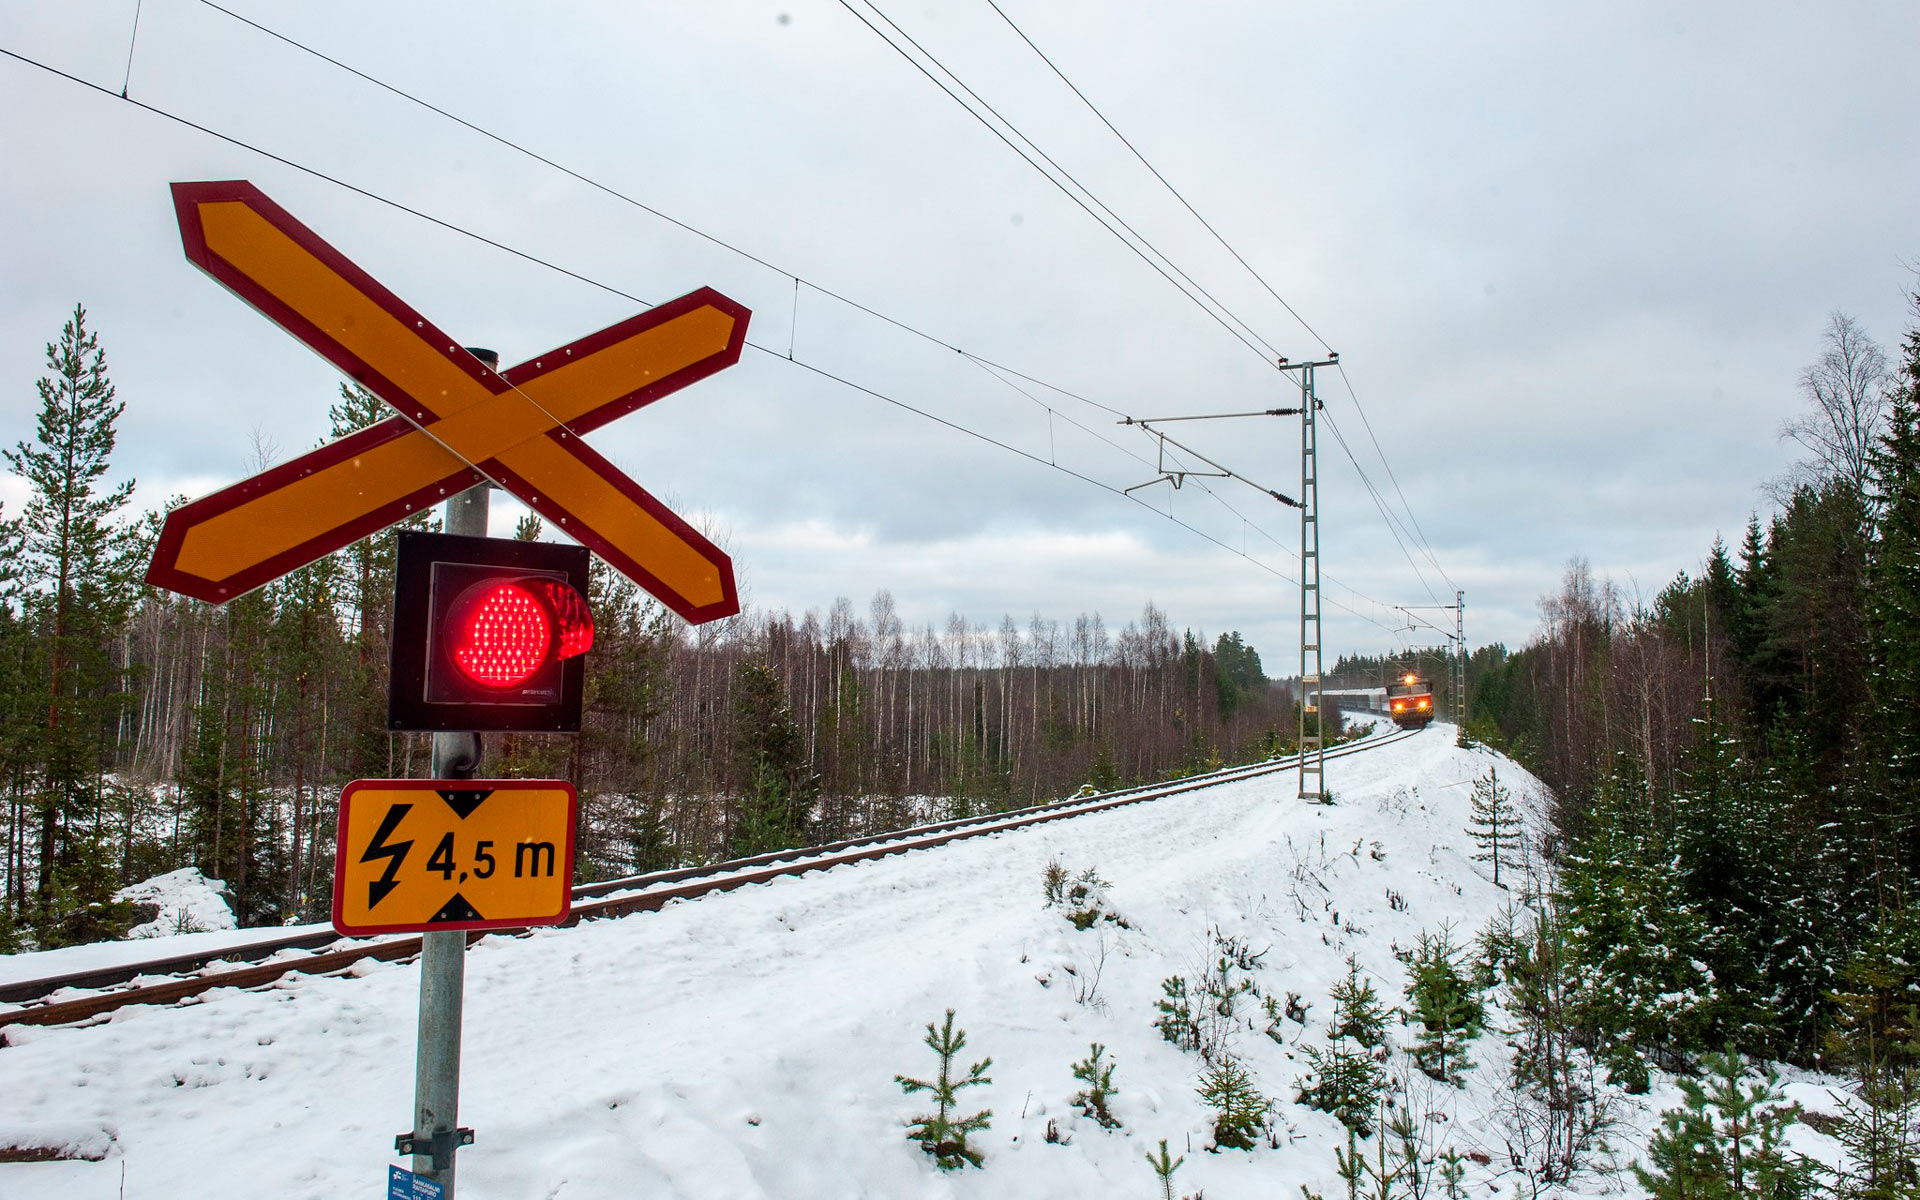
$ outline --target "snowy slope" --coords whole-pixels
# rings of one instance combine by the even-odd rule
[[[1327,764],[1335,807],[1301,803],[1290,773],[678,905],[660,913],[482,942],[469,953],[461,1119],[479,1138],[460,1158],[460,1195],[485,1197],[1150,1197],[1157,1189],[1143,1156],[1162,1137],[1188,1158],[1175,1183],[1214,1199],[1298,1196],[1300,1183],[1333,1194],[1334,1119],[1291,1103],[1304,1062],[1298,1039],[1323,1037],[1330,987],[1353,952],[1388,1003],[1398,1003],[1404,974],[1392,951],[1449,921],[1464,941],[1504,902],[1465,836],[1470,781],[1495,761],[1518,793],[1533,785],[1515,764],[1453,746],[1453,729],[1437,724],[1416,739]],[[217,992],[177,1009],[128,1008],[89,1028],[10,1029],[0,1057],[0,1142],[113,1137],[103,1161],[0,1165],[0,1195],[12,1200],[116,1196],[124,1166],[126,1197],[334,1197],[379,1195],[393,1138],[410,1120],[417,974],[413,964],[370,964],[357,979],[294,978],[267,992]],[[1211,925],[1270,949],[1255,976],[1263,992],[1315,1003],[1307,1026],[1285,1025],[1291,1046],[1245,1030],[1235,1046],[1279,1111],[1280,1148],[1210,1154],[1210,1112],[1192,1091],[1200,1062],[1160,1039],[1152,1024],[1163,977],[1196,973]],[[964,1059],[992,1056],[991,1084],[962,1096],[993,1110],[985,1170],[942,1174],[903,1133],[924,1098],[903,1096],[893,1075],[931,1076],[937,1064],[920,1037],[951,1006],[969,1037]],[[1054,857],[1071,868],[1096,867],[1130,926],[1077,931],[1042,901],[1042,869]],[[1501,1151],[1487,1096],[1505,1047],[1489,1034],[1468,1087],[1439,1097],[1457,1148]],[[1072,1110],[1072,1066],[1095,1040],[1111,1048],[1122,1130],[1104,1131]],[[1478,1194],[1509,1189],[1476,1167]],[[1050,1118],[1071,1142],[1044,1141]],[[1075,1001],[1097,971],[1097,995]]]

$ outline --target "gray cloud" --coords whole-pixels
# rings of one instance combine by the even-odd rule
[[[1380,442],[1448,577],[1468,591],[1470,637],[1520,642],[1571,554],[1651,592],[1739,528],[1791,456],[1775,437],[1829,309],[1846,308],[1888,344],[1901,335],[1920,190],[1920,122],[1905,81],[1920,16],[1900,2],[1799,10],[1746,5],[1456,6],[1253,4],[1126,6],[1075,0],[1007,9],[1322,334],[1341,350]],[[1128,502],[778,360],[787,352],[1120,488],[1151,478],[1151,445],[1095,408],[1025,385],[1039,405],[957,356],[864,316],[754,264],[418,110],[192,3],[144,13],[130,93],[649,301],[711,284],[754,308],[753,339],[772,351],[596,434],[594,443],[649,487],[726,528],[756,603],[815,608],[889,586],[911,620],[1103,611],[1117,625],[1151,599],[1183,625],[1248,632],[1275,670],[1293,655],[1297,598],[1286,582]],[[795,272],[967,348],[1135,415],[1233,410],[1285,403],[1287,386],[834,4],[422,5],[239,9]],[[255,432],[292,454],[324,436],[334,372],[183,262],[165,187],[171,179],[249,177],[443,327],[518,360],[631,314],[630,302],[9,61],[0,63],[9,169],[1,178],[0,441],[29,436],[41,350],[76,300],[89,305],[127,405],[119,460],[144,501],[245,474]],[[982,5],[885,8],[1288,355],[1317,345],[1158,187]],[[1394,644],[1392,605],[1452,598],[1437,571],[1418,579],[1329,435],[1323,477],[1326,569],[1365,620],[1329,606],[1330,646],[1368,652]],[[0,43],[119,91],[132,5],[119,21],[101,7],[20,6],[0,17]],[[1190,485],[1171,498],[1176,515],[1293,576],[1298,518],[1245,489],[1219,492],[1283,548]],[[1183,426],[1205,452],[1289,493],[1298,489],[1297,427]],[[1322,397],[1376,484],[1388,484],[1344,387],[1323,372]]]

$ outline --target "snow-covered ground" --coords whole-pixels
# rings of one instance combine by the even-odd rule
[[[1334,1118],[1292,1103],[1307,1044],[1324,1037],[1330,989],[1354,954],[1387,1003],[1399,1003],[1405,974],[1393,952],[1448,924],[1462,943],[1506,903],[1465,833],[1472,780],[1493,764],[1519,794],[1535,786],[1519,767],[1486,751],[1456,749],[1452,727],[1436,724],[1415,739],[1327,763],[1334,807],[1299,802],[1292,772],[717,896],[651,914],[480,942],[468,955],[461,1123],[477,1129],[477,1144],[460,1155],[460,1195],[481,1198],[1153,1197],[1159,1192],[1144,1155],[1162,1139],[1185,1158],[1175,1194],[1204,1191],[1209,1200],[1299,1197],[1301,1184],[1335,1196],[1334,1146],[1345,1144]],[[410,1124],[417,990],[414,964],[368,964],[353,978],[294,977],[267,991],[217,991],[175,1008],[129,1008],[86,1028],[8,1028],[0,1055],[0,1145],[90,1142],[102,1160],[0,1165],[0,1194],[9,1200],[110,1198],[125,1197],[334,1197],[382,1195],[393,1136]],[[1307,1025],[1284,1022],[1285,1044],[1244,1028],[1233,1047],[1277,1106],[1278,1148],[1210,1153],[1211,1113],[1193,1091],[1200,1061],[1161,1039],[1153,1024],[1164,977],[1198,974],[1212,928],[1268,950],[1254,978],[1263,994],[1313,1003]],[[984,1169],[943,1174],[904,1134],[926,1097],[902,1095],[895,1074],[931,1077],[938,1064],[920,1040],[949,1007],[969,1037],[963,1060],[992,1056],[991,1085],[962,1092],[963,1111],[992,1108]],[[1514,1195],[1492,1089],[1504,1072],[1505,1042],[1489,1031],[1463,1089],[1433,1087],[1449,1145],[1491,1158],[1467,1176],[1475,1196]],[[1100,872],[1125,922],[1078,931],[1042,899],[1042,871],[1051,860]],[[1074,1111],[1072,1066],[1094,1041],[1110,1049],[1121,1129],[1105,1130]],[[1616,1106],[1628,1159],[1671,1091]],[[1800,1080],[1796,1098],[1818,1103],[1820,1081]],[[1051,1121],[1067,1141],[1044,1139]]]
[[[157,876],[123,888],[114,895],[116,900],[155,906],[159,911],[153,919],[129,930],[128,937],[135,939],[146,939],[168,935],[234,929],[237,923],[228,900],[228,889],[224,881],[207,878],[197,868],[189,867]]]

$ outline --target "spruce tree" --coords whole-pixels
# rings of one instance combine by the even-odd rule
[[[985,1073],[992,1063],[991,1057],[972,1064],[964,1077],[954,1077],[953,1058],[966,1044],[966,1032],[953,1029],[955,1010],[947,1009],[941,1029],[929,1023],[924,1043],[939,1056],[940,1066],[936,1080],[927,1081],[896,1075],[895,1080],[906,1093],[931,1092],[938,1108],[935,1113],[912,1118],[908,1138],[919,1142],[941,1170],[955,1170],[967,1165],[983,1167],[983,1154],[967,1144],[968,1135],[990,1128],[991,1109],[956,1119],[953,1114],[961,1088],[992,1083]]]
[[[729,854],[741,857],[805,845],[813,828],[812,810],[819,784],[807,761],[805,742],[788,706],[780,679],[766,663],[742,662],[735,670],[732,721],[734,763],[742,796],[729,842]]]
[[[1098,1043],[1091,1043],[1089,1058],[1073,1065],[1072,1076],[1087,1086],[1074,1095],[1071,1102],[1086,1116],[1095,1120],[1104,1128],[1111,1129],[1120,1127],[1121,1123],[1112,1113],[1108,1101],[1118,1090],[1112,1079],[1116,1064],[1110,1060],[1102,1063],[1105,1047]]]
[[[1669,942],[1705,964],[1716,984],[1703,1035],[1705,1045],[1734,1045],[1745,1050],[1763,1050],[1769,1040],[1765,1016],[1754,1002],[1760,991],[1754,967],[1761,957],[1761,896],[1764,866],[1757,858],[1763,840],[1754,798],[1756,791],[1755,769],[1720,717],[1715,701],[1707,700],[1673,800],[1675,828],[1673,850],[1687,904],[1705,924],[1692,940]]]
[[[1477,991],[1460,968],[1460,951],[1452,945],[1449,932],[1443,928],[1437,936],[1422,932],[1408,960],[1409,979],[1405,991],[1421,1029],[1410,1053],[1417,1068],[1434,1079],[1459,1085],[1466,1065],[1465,1045],[1479,1034],[1485,1008]]]
[[[102,738],[124,698],[111,647],[134,599],[140,544],[120,518],[135,486],[131,480],[105,487],[124,402],[117,400],[105,356],[81,306],[77,306],[57,341],[45,347],[47,374],[36,383],[40,404],[34,440],[0,452],[9,468],[33,489],[21,518],[20,565],[45,656],[38,683],[40,737],[37,746],[38,895],[41,921],[46,921],[59,874],[78,868],[98,822],[106,748]],[[84,900],[104,900],[94,879]]]
[[[1835,1060],[1848,1073],[1853,1098],[1836,1133],[1847,1153],[1837,1179],[1839,1194],[1847,1200],[1917,1200],[1920,1196],[1920,908],[1909,906],[1885,915],[1841,972],[1841,984],[1834,997],[1839,1012],[1827,1046]]]
[[[1501,887],[1501,869],[1503,862],[1511,862],[1518,851],[1519,822],[1513,806],[1511,789],[1499,785],[1496,767],[1490,767],[1485,778],[1475,780],[1471,799],[1469,831],[1480,851],[1473,860],[1491,863],[1494,884]]]
[[[1684,1099],[1681,1107],[1663,1112],[1661,1126],[1647,1145],[1651,1168],[1635,1163],[1634,1176],[1655,1200],[1801,1200],[1812,1192],[1813,1172],[1808,1163],[1784,1149],[1784,1131],[1798,1120],[1799,1106],[1782,1102],[1777,1071],[1768,1074],[1763,1082],[1742,1086],[1746,1068],[1739,1055],[1731,1052],[1705,1054],[1701,1060],[1709,1075],[1704,1082],[1683,1076],[1678,1080]]]
[[[1253,1150],[1271,1112],[1273,1102],[1260,1093],[1246,1067],[1229,1055],[1221,1055],[1203,1073],[1197,1092],[1215,1110],[1214,1129],[1215,1150],[1225,1148]]]
[[[1384,1072],[1373,1052],[1384,1042],[1385,1014],[1370,980],[1365,977],[1353,956],[1348,956],[1346,977],[1329,991],[1335,1007],[1328,1033],[1327,1047],[1306,1046],[1310,1069],[1298,1082],[1298,1101],[1336,1116],[1346,1127],[1364,1136],[1371,1133],[1375,1109],[1386,1084]]]
[[[1622,794],[1633,787],[1625,771],[1615,773],[1596,800],[1588,833],[1562,862],[1557,903],[1566,918],[1554,926],[1569,1018],[1617,1083],[1637,1093],[1649,1086],[1645,1053],[1675,1058],[1703,1045],[1715,994],[1712,977],[1701,969],[1696,950],[1709,933],[1698,912],[1681,892],[1674,863],[1659,836],[1637,832],[1631,813],[1638,805]]]
[[[1918,325],[1908,336],[1900,386],[1894,391],[1887,426],[1872,458],[1870,505],[1872,532],[1868,554],[1868,683],[1871,699],[1867,723],[1868,761],[1876,801],[1871,812],[1862,814],[1885,850],[1875,857],[1897,863],[1907,894],[1920,894],[1920,329]]]

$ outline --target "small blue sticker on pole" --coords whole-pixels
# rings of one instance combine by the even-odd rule
[[[389,1188],[387,1200],[441,1200],[443,1193],[443,1185],[436,1181],[420,1177],[414,1173],[398,1166],[389,1165]]]

